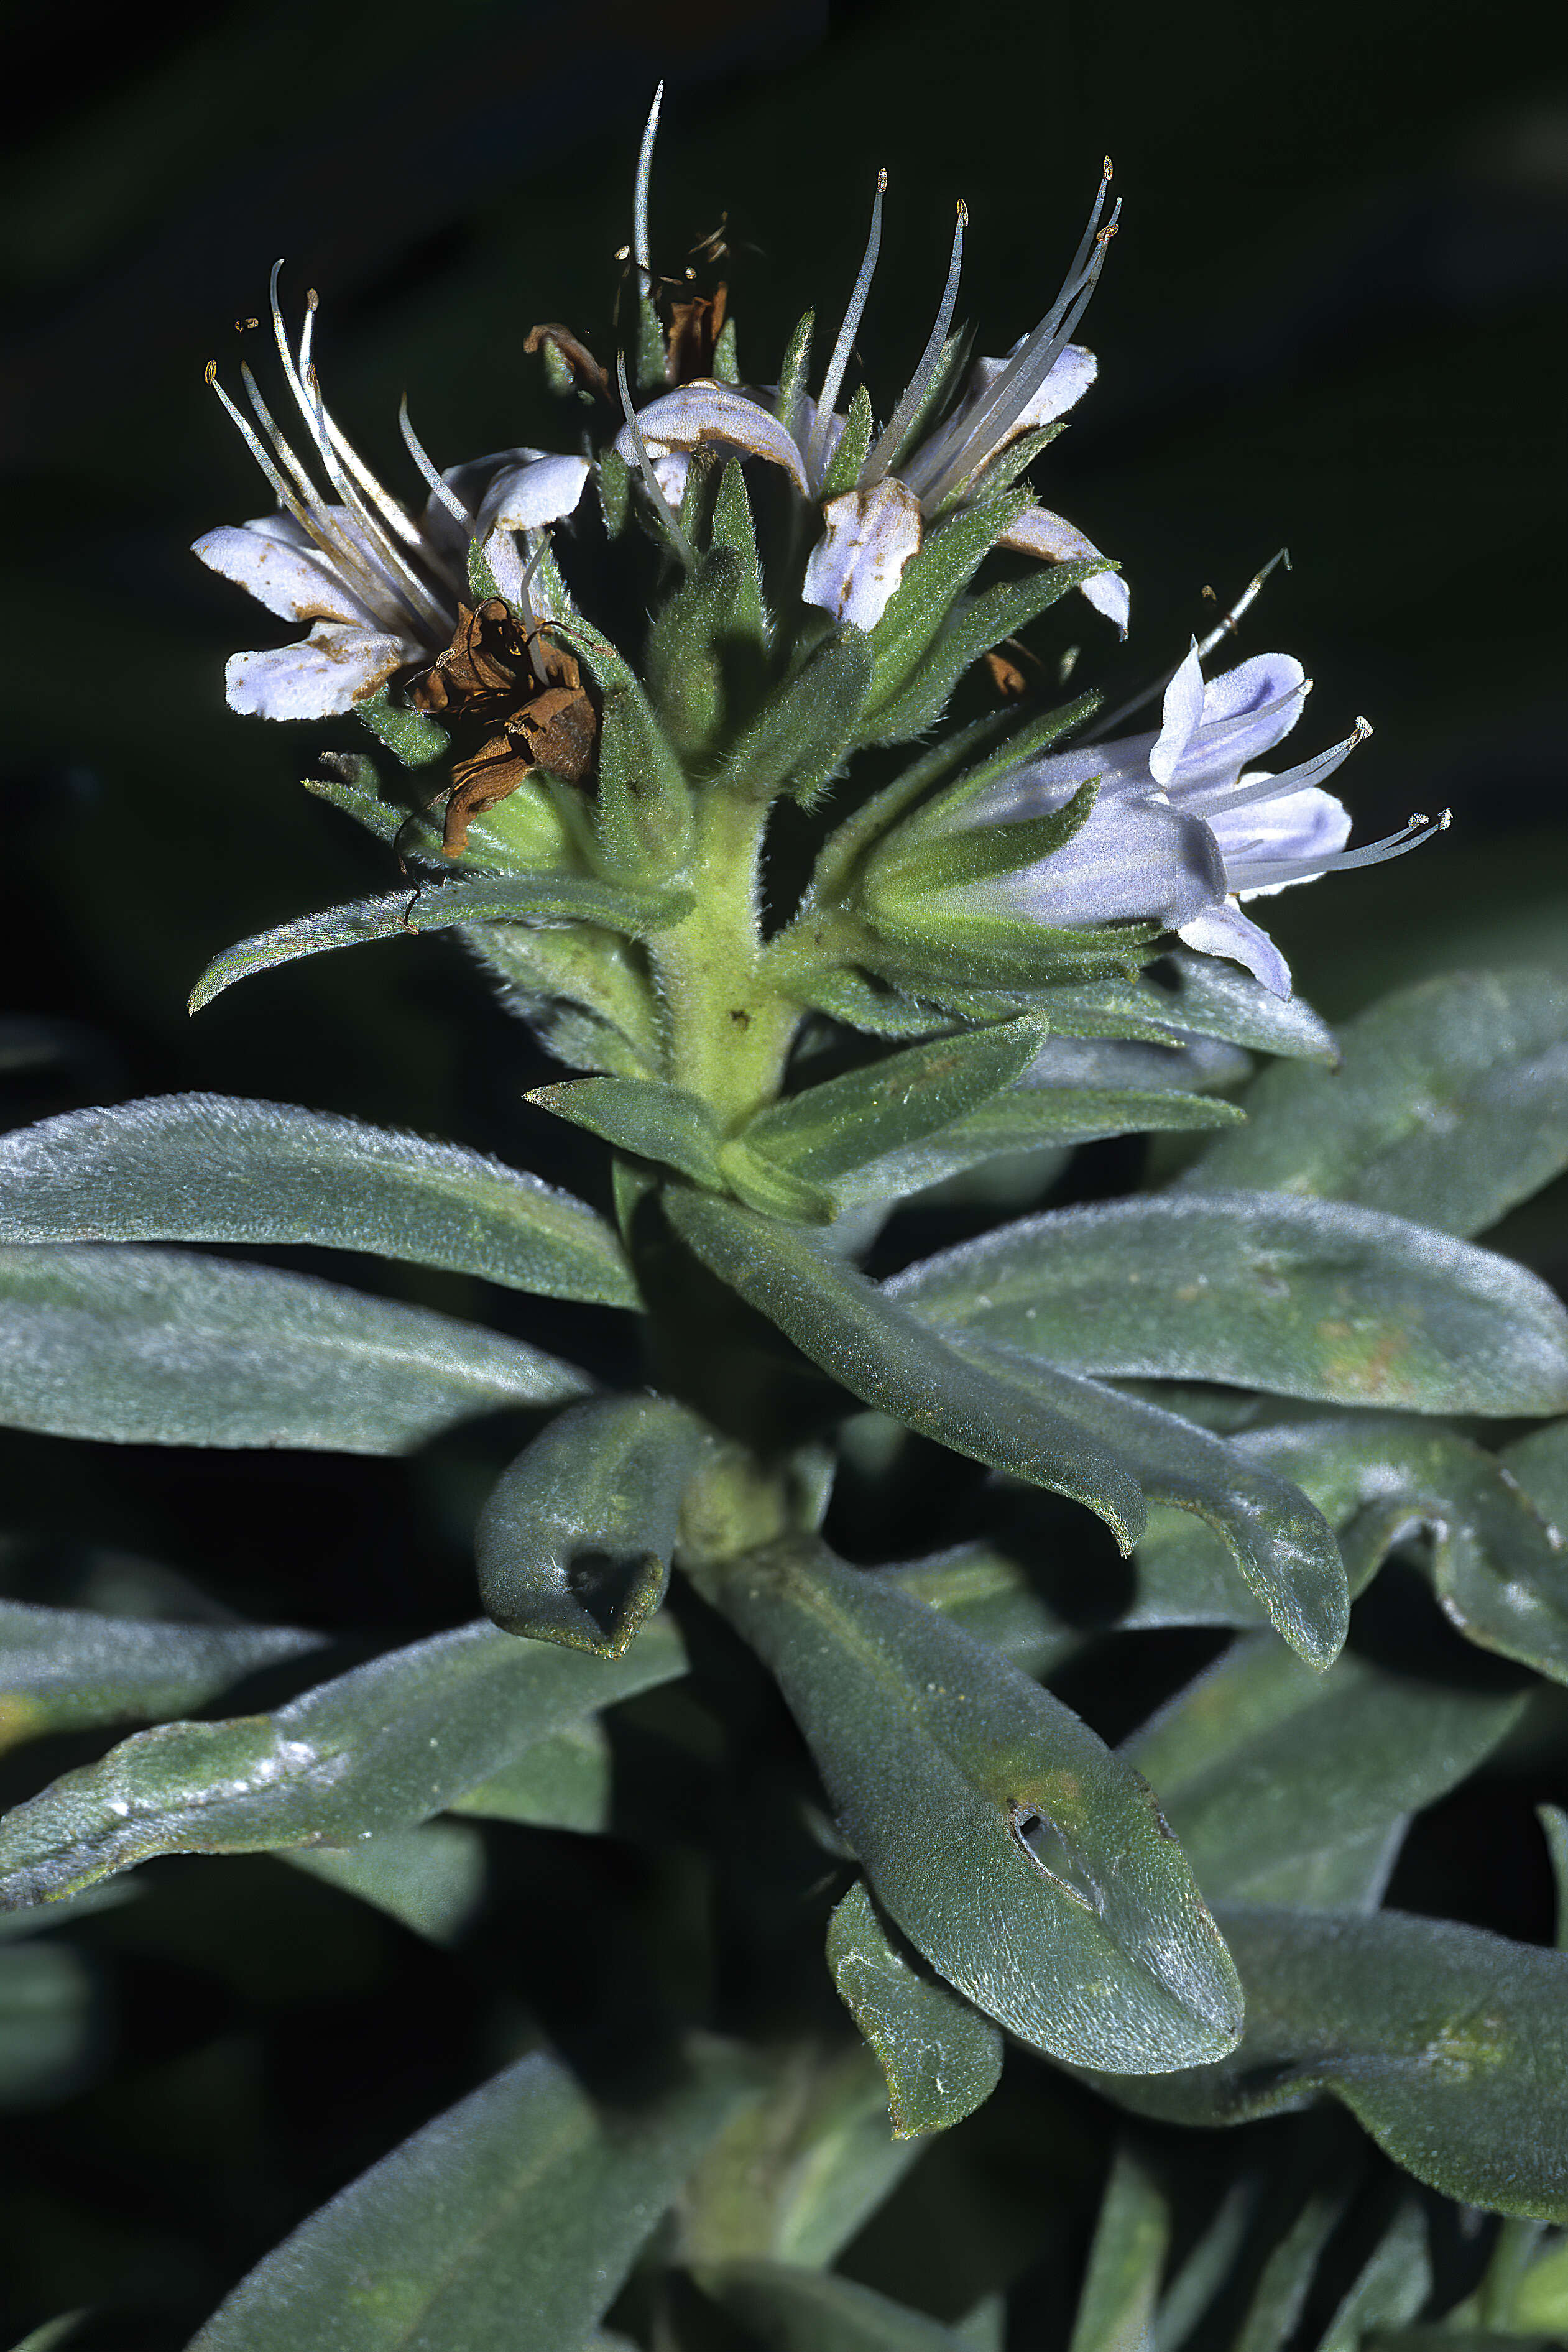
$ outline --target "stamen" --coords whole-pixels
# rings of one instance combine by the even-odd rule
[[[398,422],[405,446],[434,495],[472,539],[476,529],[476,519],[444,479],[420,442],[409,417],[407,397],[405,393],[400,403]]]
[[[529,593],[531,583],[542,560],[548,545],[548,534],[542,530],[538,546],[533,551],[521,575],[518,592],[518,607],[524,625],[525,641],[531,667],[540,685],[548,687],[550,680],[543,658],[537,647],[541,630]]]
[[[1200,660],[1213,651],[1226,635],[1236,635],[1236,625],[1258,596],[1270,574],[1282,562],[1287,570],[1291,568],[1289,549],[1282,548],[1256,573],[1247,587],[1205,638],[1196,646]]]
[[[1120,198],[1105,227],[1099,226],[1110,181],[1109,158],[1080,246],[1055,303],[1019,347],[974,411],[956,416],[931,450],[920,481],[910,481],[927,509],[940,503],[960,481],[974,475],[1000,448],[1056,363],[1087,307],[1103,268],[1108,245],[1120,225]]]
[[[857,485],[863,490],[880,481],[886,474],[892,457],[931,386],[941,362],[956,302],[961,273],[963,234],[969,221],[965,204],[960,199],[948,274],[934,325],[917,368],[887,427],[873,445]]]
[[[323,422],[333,449],[396,537],[452,586],[460,585],[450,567],[426,544],[399,500],[382,485],[326,411],[318,393],[317,427]],[[314,289],[307,290],[305,318],[300,338],[296,371],[302,380],[311,375],[314,324],[320,300]]]
[[[695,551],[682,529],[678,517],[660,488],[631,399],[624,353],[617,356],[617,376],[623,409],[645,488],[687,571],[692,571],[697,563]]]
[[[805,455],[805,472],[814,496],[826,472],[826,446],[837,399],[869,292],[879,248],[882,206],[888,184],[886,168],[879,172],[868,241],[862,263],[824,380]]]
[[[665,85],[662,80],[657,88],[643,134],[635,184],[633,257],[638,271],[639,294],[646,299],[650,296],[653,285],[648,221],[648,202],[654,149]]]
[[[213,389],[275,494],[279,505],[291,514],[336,571],[341,567],[343,552],[319,520],[314,505],[306,503],[279,470],[252,426],[217,379],[216,360],[207,362],[203,379]]]
[[[1452,810],[1443,810],[1435,821],[1421,814],[1413,814],[1400,833],[1375,843],[1316,858],[1260,860],[1249,870],[1258,879],[1243,881],[1238,885],[1243,890],[1274,886],[1382,864],[1411,851],[1451,826]]]
[[[1352,751],[1374,732],[1369,721],[1359,718],[1351,735],[1312,759],[1279,773],[1239,785],[1225,793],[1203,796],[1200,811],[1206,818],[1215,814],[1227,814],[1239,807],[1287,797],[1319,785],[1342,765]]]

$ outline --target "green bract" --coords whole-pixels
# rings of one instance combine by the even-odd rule
[[[366,1124],[352,1055],[333,1109],[195,1092],[64,1112],[0,1140],[0,1402],[12,1516],[0,1531],[0,2105],[128,2141],[106,2165],[221,2196],[207,2242],[146,2254],[193,2352],[1348,2352],[1568,2334],[1568,1316],[1549,1284],[1568,1147],[1568,989],[1532,967],[1422,978],[1328,1032],[1243,904],[1412,847],[1425,825],[1362,851],[1326,782],[1367,730],[1279,772],[1308,680],[1281,655],[1154,644],[1129,688],[1106,664],[1134,608],[1119,567],[1033,489],[1099,363],[1074,338],[1118,225],[1106,175],[1058,298],[1004,358],[974,357],[956,314],[966,216],[908,387],[846,386],[879,248],[884,186],[842,328],[814,364],[812,322],[744,379],[711,237],[674,266],[652,230],[654,108],[642,150],[616,344],[532,330],[565,432],[441,472],[404,422],[428,501],[405,509],[352,448],[273,293],[283,421],[256,388],[249,435],[282,508],[196,543],[209,567],[309,636],[232,658],[237,711],[366,730],[372,751],[310,748],[309,788],[367,836],[363,880],[209,961],[189,1002],[266,1024],[273,966],[379,940],[410,1129],[429,1117],[416,979],[460,950],[529,1032],[509,1061],[499,1015],[444,1053],[472,1140]],[[44,2248],[30,2345],[61,2342],[142,2227],[139,2204],[66,2275],[51,2185],[18,2234]],[[135,2037],[165,1967],[178,2022],[145,2063]],[[353,2044],[300,2061],[310,2019]]]

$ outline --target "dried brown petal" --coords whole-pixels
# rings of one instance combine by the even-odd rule
[[[699,296],[671,305],[666,377],[674,385],[710,376],[715,348],[723,326],[727,302],[727,284],[720,282],[712,297]]]
[[[547,343],[554,348],[570,367],[578,383],[607,401],[611,400],[610,383],[605,371],[584,343],[564,326],[554,321],[533,325],[525,340],[524,352],[531,355]]]

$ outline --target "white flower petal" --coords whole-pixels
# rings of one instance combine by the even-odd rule
[[[1008,443],[1057,419],[1076,404],[1090,388],[1098,377],[1098,361],[1089,349],[1070,343],[1065,347],[1021,415],[1008,431]],[[966,402],[979,404],[1026,339],[1021,337],[1005,359],[979,358],[972,367]]]
[[[740,457],[757,457],[784,467],[803,497],[808,489],[801,453],[779,419],[754,399],[736,388],[701,379],[657,398],[637,412],[637,424],[652,458],[678,450],[690,453],[703,446],[714,446]],[[636,464],[636,445],[629,425],[616,436],[616,448],[627,464]]]
[[[1088,537],[1054,511],[1038,507],[1027,509],[997,540],[997,546],[1057,562],[1098,558],[1103,553]],[[1111,620],[1123,638],[1127,633],[1130,612],[1130,591],[1120,574],[1108,572],[1083,583],[1081,592],[1093,607]]]
[[[1329,859],[1345,847],[1352,827],[1352,816],[1334,794],[1318,788],[1309,788],[1226,812],[1209,811],[1205,817],[1220,844],[1230,890],[1242,898],[1274,895],[1292,882],[1269,883],[1261,877],[1261,869],[1273,860]]]
[[[808,559],[802,593],[804,600],[861,629],[870,629],[879,621],[909,561],[919,551],[923,533],[919,502],[898,478],[889,477],[865,492],[849,491],[826,502],[823,509],[825,532]]]
[[[316,719],[345,712],[377,690],[400,668],[420,657],[421,648],[409,640],[363,628],[319,622],[303,642],[279,648],[237,653],[226,667],[226,690],[228,706],[237,712],[276,719]]]
[[[1266,654],[1252,657],[1205,684],[1201,719],[1183,754],[1178,785],[1184,796],[1234,784],[1241,770],[1264,758],[1298,722],[1309,688],[1300,662],[1287,655]]]
[[[1171,786],[1203,716],[1205,691],[1195,638],[1189,651],[1169,682],[1163,701],[1163,726],[1149,757],[1150,771],[1159,785]]]
[[[581,499],[590,471],[588,461],[577,457],[558,456],[539,457],[501,468],[487,488],[476,516],[477,534],[483,540],[497,527],[510,530],[536,530],[573,514]]]
[[[215,572],[241,587],[279,617],[303,622],[322,619],[364,626],[374,619],[363,604],[347,589],[330,564],[291,517],[280,516],[210,530],[195,542],[191,551]]]
[[[1086,823],[1067,844],[1032,866],[973,886],[963,895],[968,903],[1025,915],[1045,925],[1076,927],[1127,917],[1157,919],[1173,929],[1224,897],[1225,875],[1213,837],[1204,824],[1181,814],[1161,798],[1120,799],[1101,793]]]
[[[1291,993],[1291,976],[1288,963],[1273,941],[1232,902],[1226,899],[1180,926],[1178,933],[1184,943],[1200,952],[1238,961],[1276,995],[1285,999]]]

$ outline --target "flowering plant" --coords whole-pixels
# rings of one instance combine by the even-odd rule
[[[1133,613],[1120,570],[1026,480],[1098,372],[1077,333],[1119,224],[1107,170],[1059,295],[1003,359],[973,359],[956,319],[964,211],[924,354],[879,430],[868,388],[839,406],[874,276],[883,205],[821,380],[808,313],[769,384],[743,379],[727,291],[658,275],[648,222],[656,106],[636,182],[629,332],[613,366],[563,325],[531,334],[580,446],[437,466],[401,419],[426,497],[417,515],[380,482],[324,403],[310,295],[297,343],[270,303],[289,430],[250,372],[221,397],[278,503],[195,542],[202,562],[306,635],[230,659],[229,705],[268,721],[360,719],[374,750],[324,752],[308,787],[369,829],[389,887],[219,954],[191,1001],[325,950],[451,930],[569,1075],[528,1099],[604,1148],[607,1215],[515,1166],[339,1116],[201,1094],[67,1115],[0,1145],[8,1330],[0,1408],[15,1426],[128,1444],[405,1453],[489,1415],[515,1445],[472,1515],[479,1617],[324,1674],[311,1632],[0,1605],[0,1707],[11,1734],[152,1721],[23,1801],[0,1823],[0,1901],[24,1928],[158,1855],[273,1853],[439,1942],[461,1939],[483,1904],[484,1822],[638,1837],[609,1769],[619,1738],[706,1759],[687,1962],[640,2067],[606,2091],[514,2016],[506,2065],[346,2186],[233,2289],[192,2348],[585,2352],[590,2346],[1001,2347],[1007,2292],[1039,2247],[951,2242],[934,2309],[836,2267],[931,2136],[953,2132],[958,2183],[1010,2051],[1020,2114],[1078,2116],[1076,2195],[1100,2200],[1087,2269],[1058,2242],[1048,2293],[1074,2347],[1352,2345],[1568,2323],[1568,1958],[1383,1904],[1412,1819],[1474,1772],[1568,1675],[1568,1317],[1537,1277],[1472,1239],[1568,1160],[1550,1067],[1568,1012],[1536,974],[1458,975],[1392,996],[1332,1038],[1244,902],[1413,849],[1446,819],[1360,848],[1328,782],[1368,728],[1279,774],[1258,767],[1301,719],[1309,681],[1288,655],[1213,661],[1241,608],[1120,711],[1035,690],[1049,666],[1017,637],[1073,592],[1119,636]],[[204,1251],[304,1243],[358,1252],[620,1318],[618,1378],[458,1315]],[[1141,1638],[1210,1628],[1208,1661],[1112,1742],[1068,1699]],[[1145,1190],[1074,1199],[1078,1146],[1159,1134]],[[894,1559],[901,1487],[931,1493],[941,1548]],[[264,1667],[283,1682],[258,1712],[224,1697]],[[1493,2246],[1459,2216],[1508,2216]]]

